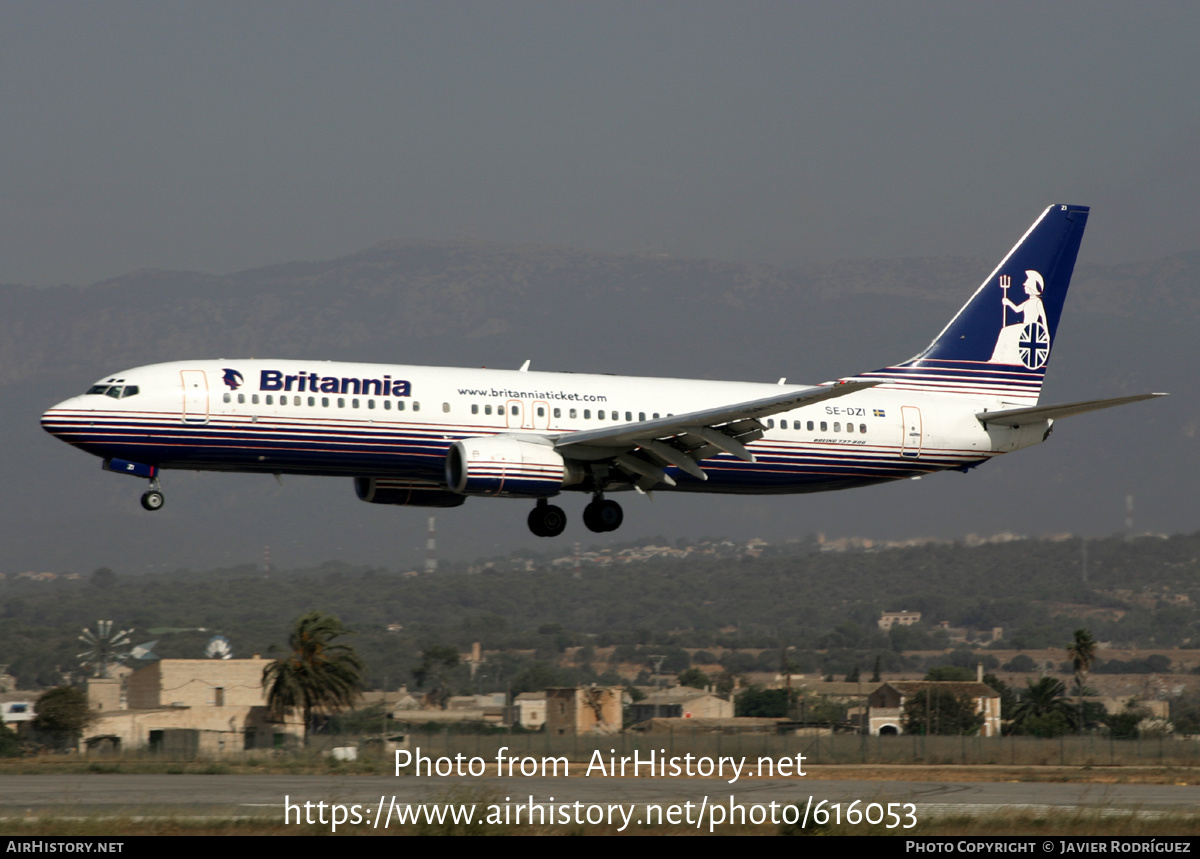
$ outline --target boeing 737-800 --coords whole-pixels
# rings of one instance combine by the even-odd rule
[[[473,496],[533,499],[528,525],[534,534],[550,537],[563,533],[567,515],[548,500],[569,489],[593,496],[583,513],[584,525],[596,532],[616,530],[624,519],[621,507],[606,495],[623,490],[661,490],[745,494],[813,492],[857,487],[953,469],[966,471],[996,456],[1045,441],[1058,418],[1158,396],[1154,394],[1045,406],[1039,396],[1089,209],[1055,204],[1046,209],[933,342],[916,357],[893,366],[812,386],[572,374],[497,370],[279,360],[184,361],[140,367],[108,376],[42,415],[43,428],[62,440],[101,458],[105,469],[150,480],[141,504],[149,511],[162,507],[161,470],[190,469],[352,477],[359,499],[380,504],[454,508]]]

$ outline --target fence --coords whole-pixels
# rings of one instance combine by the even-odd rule
[[[610,735],[552,735],[545,733],[459,733],[437,728],[415,728],[402,734],[402,746],[432,758],[462,755],[494,762],[501,747],[508,758],[566,758],[574,762],[589,762],[597,750],[603,759],[638,756],[643,762],[652,751],[659,756],[732,757],[754,763],[760,757],[779,759],[803,754],[806,766],[825,764],[1055,766],[1200,766],[1200,740],[1169,737],[1115,739],[1101,735],[1064,736],[1060,738],[836,734],[819,736],[767,733],[626,732]],[[382,744],[376,735],[312,735],[307,749],[244,750],[240,734],[229,732],[224,742],[164,743],[143,749],[111,748],[86,751],[85,758],[152,759],[163,761],[234,760],[267,756],[274,758],[325,756],[335,747],[357,747],[360,758],[390,758],[394,743]],[[389,739],[400,739],[394,731]]]
[[[507,746],[507,757],[565,757],[573,761],[589,761],[597,750],[606,761],[613,755],[645,758],[651,751],[669,756],[744,757],[753,762],[759,757],[784,758],[803,754],[807,766],[829,764],[1077,766],[1200,766],[1200,741],[1162,737],[1123,740],[1098,735],[1066,736],[1060,738],[896,735],[880,736],[842,734],[815,736],[740,733],[728,734],[678,733],[552,736],[546,734],[470,735],[418,730],[409,733],[407,747],[430,757],[461,755],[495,761],[499,749]]]

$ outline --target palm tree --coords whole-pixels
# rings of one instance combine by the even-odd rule
[[[1054,736],[1074,730],[1077,724],[1078,713],[1065,699],[1066,689],[1062,681],[1049,677],[1044,677],[1035,683],[1031,680],[1026,691],[1014,709],[1011,730],[1017,734],[1032,734],[1042,736]]]
[[[305,744],[314,713],[327,713],[352,706],[361,693],[361,673],[365,665],[351,646],[331,643],[334,639],[352,633],[335,617],[312,612],[299,619],[289,640],[290,654],[272,662],[263,670],[262,683],[267,692],[268,705],[272,718],[281,720],[289,713],[298,709],[303,715]]]
[[[1094,662],[1097,643],[1088,630],[1079,629],[1074,632],[1073,643],[1067,647],[1067,654],[1071,659],[1075,675],[1075,682],[1079,715],[1079,730],[1083,731],[1083,702],[1084,684],[1087,674]]]

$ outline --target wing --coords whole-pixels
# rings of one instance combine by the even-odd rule
[[[1153,398],[1167,396],[1165,393],[1150,393],[1132,396],[1055,405],[1039,406],[990,412],[980,412],[975,415],[982,423],[1016,427],[1024,424],[1067,417]]]
[[[563,457],[585,461],[614,460],[616,465],[633,476],[639,489],[646,491],[661,482],[672,486],[677,482],[662,469],[670,464],[701,481],[708,478],[698,462],[725,452],[749,462],[756,461],[745,445],[762,437],[764,428],[759,419],[800,407],[843,396],[877,385],[880,381],[850,381],[831,385],[792,390],[769,397],[652,420],[555,435],[549,438]]]

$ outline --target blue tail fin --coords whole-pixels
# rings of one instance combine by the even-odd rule
[[[1037,401],[1090,208],[1063,204],[1048,207],[928,348],[908,361],[854,378],[879,379],[885,387],[981,396],[1032,404]]]

